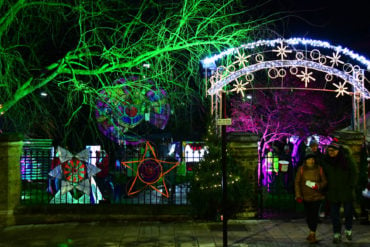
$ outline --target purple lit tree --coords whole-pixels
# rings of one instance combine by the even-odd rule
[[[261,135],[262,151],[263,153],[267,146],[275,141],[283,140],[289,136],[296,135],[302,138],[312,134],[327,135],[338,129],[347,126],[351,111],[350,97],[337,99],[334,95],[324,92],[301,90],[291,90],[288,88],[285,90],[255,90],[252,95],[243,99],[235,95],[230,101],[230,114],[233,120],[233,124],[227,128],[228,132],[250,132]],[[293,81],[289,85],[297,84],[297,82]]]

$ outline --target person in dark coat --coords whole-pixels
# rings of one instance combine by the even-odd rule
[[[324,156],[321,152],[319,148],[319,143],[314,139],[312,139],[309,144],[309,147],[314,154],[315,154],[315,159],[317,164],[322,165],[323,156]]]
[[[358,172],[358,168],[353,158],[350,150],[348,147],[340,145],[337,141],[333,141],[327,148],[327,151],[324,157],[324,170],[328,180],[328,184],[326,197],[330,204],[330,213],[332,221],[334,237],[332,242],[337,243],[341,242],[341,235],[342,225],[340,217],[340,210],[342,204],[344,208],[344,214],[345,220],[344,224],[345,228],[345,235],[348,240],[352,240],[353,210],[353,203],[355,199],[355,187],[357,182]]]

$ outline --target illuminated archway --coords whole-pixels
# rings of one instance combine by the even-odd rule
[[[363,118],[363,125],[366,126],[364,100],[370,98],[370,94],[366,87],[365,82],[369,81],[365,78],[365,71],[370,70],[370,61],[364,57],[348,49],[341,46],[336,46],[324,41],[299,38],[285,39],[261,40],[232,48],[201,61],[204,69],[211,70],[211,76],[206,80],[207,94],[212,97],[212,112],[219,118],[221,103],[221,92],[235,92],[244,96],[245,91],[252,90],[265,89],[265,87],[256,87],[253,83],[255,73],[260,72],[267,72],[267,76],[272,79],[283,78],[289,73],[293,76],[296,76],[302,83],[302,87],[287,88],[293,90],[313,90],[331,92],[336,93],[336,97],[347,95],[353,96],[353,107],[354,129],[359,130],[360,119]],[[313,74],[312,70],[324,75],[323,79],[326,82],[322,88],[318,88],[310,87],[316,79]],[[282,86],[274,89],[287,89]]]

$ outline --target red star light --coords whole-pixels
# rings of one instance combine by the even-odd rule
[[[179,165],[179,161],[177,162],[169,162],[158,159],[152,147],[147,140],[144,153],[140,160],[120,162],[127,168],[132,170],[135,175],[135,177],[128,191],[128,195],[130,196],[138,193],[144,189],[148,186],[159,193],[168,198],[169,196],[168,190],[164,178],[164,176],[171,171],[177,166]],[[162,177],[162,181],[165,192],[163,192],[156,187],[162,183],[159,183]],[[162,164],[169,164],[170,168],[164,171]],[[135,184],[140,184],[138,183],[145,185],[138,189],[134,189]],[[146,158],[148,150],[150,150],[152,156]],[[135,171],[134,164],[138,163]]]

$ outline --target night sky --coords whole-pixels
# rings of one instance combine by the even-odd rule
[[[370,11],[368,7],[369,1],[361,0],[342,1],[334,0],[273,0],[268,4],[272,7],[271,12],[276,11],[284,11],[289,13],[282,13],[283,16],[289,15],[277,24],[276,32],[284,38],[297,37],[301,37],[327,41],[333,45],[340,45],[354,51],[370,60]],[[366,108],[370,109],[369,101],[366,101]],[[349,99],[351,98],[341,98],[340,100]]]
[[[287,11],[291,12],[290,17],[285,19],[278,24],[278,31],[284,38],[297,37],[302,37],[329,41],[332,45],[341,45],[350,49],[370,59],[370,12],[365,0],[338,1],[330,0],[273,0],[271,6],[277,10]]]

